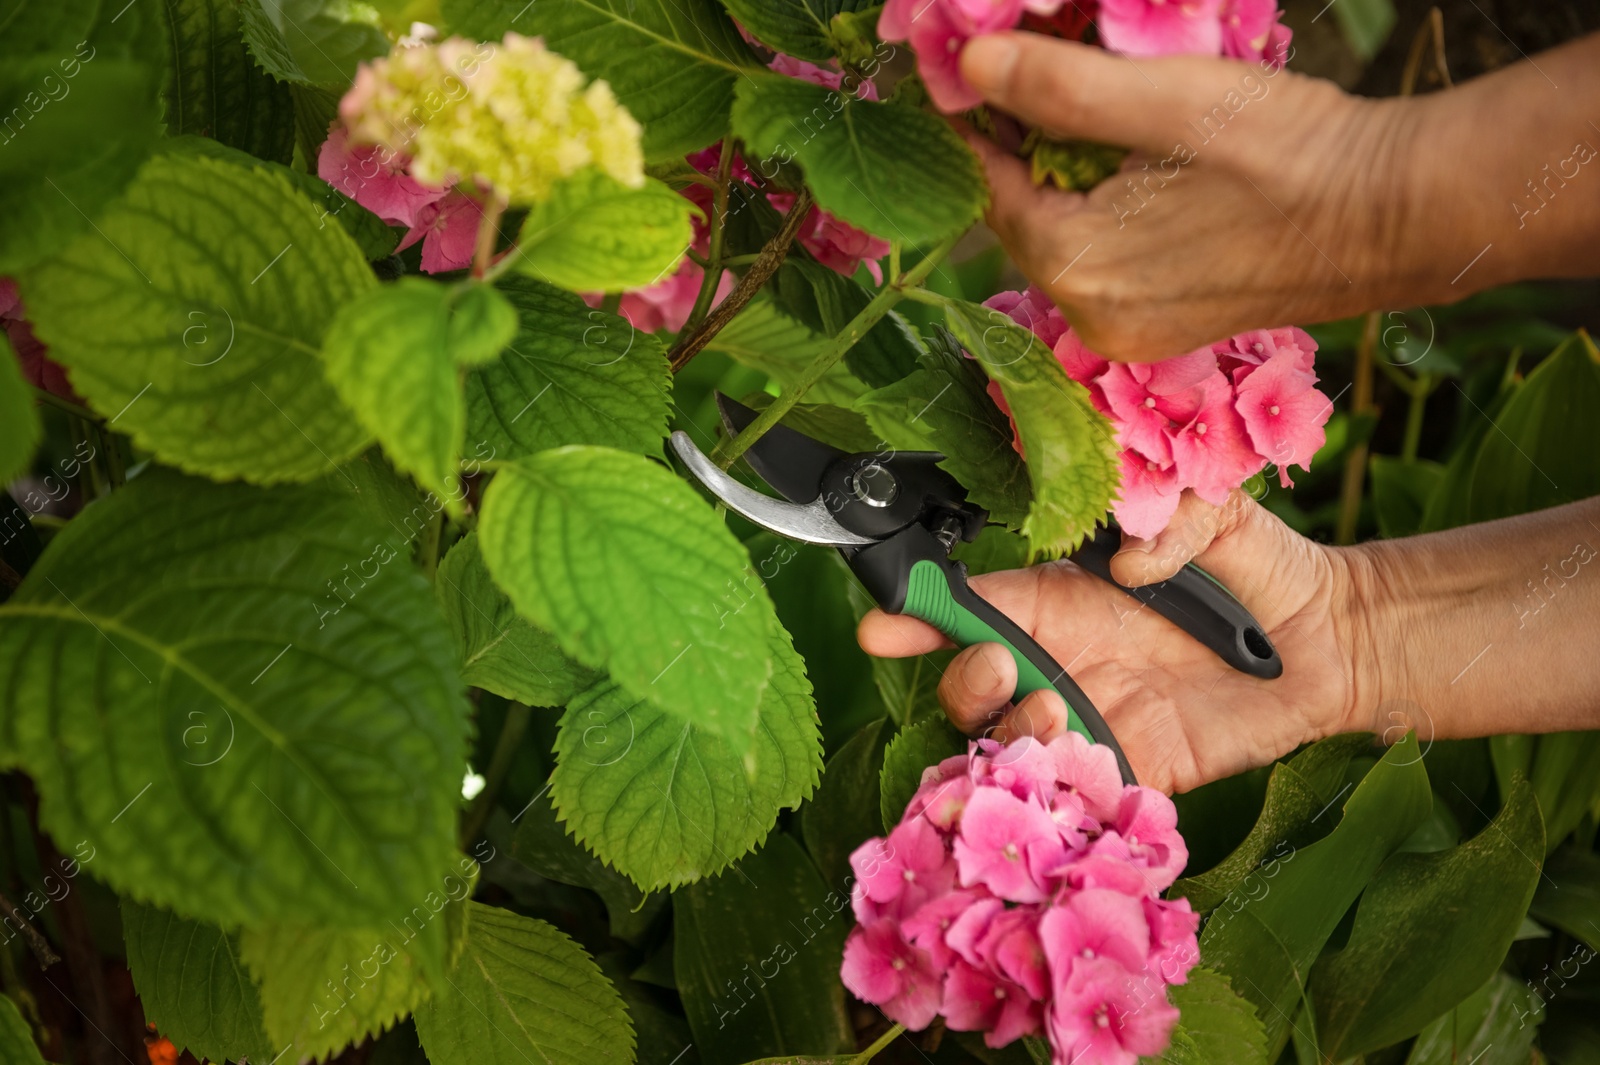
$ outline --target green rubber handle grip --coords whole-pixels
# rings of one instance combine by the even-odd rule
[[[903,613],[920,619],[933,626],[961,647],[984,642],[998,643],[1007,648],[1015,662],[1018,680],[1011,701],[1016,702],[1035,691],[1048,688],[1060,694],[1067,703],[1069,727],[1092,741],[1093,736],[1059,682],[1067,679],[1063,669],[1056,678],[1049,677],[1018,645],[1019,630],[1012,623],[1010,637],[957,600],[945,572],[937,563],[922,559],[912,566],[909,576]]]

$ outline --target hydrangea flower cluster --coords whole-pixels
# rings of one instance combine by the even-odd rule
[[[1035,287],[1023,292],[1003,292],[985,302],[1034,332],[1052,350],[1069,376],[1088,387],[1094,405],[1112,421],[1121,451],[1121,494],[1112,511],[1124,531],[1141,538],[1152,538],[1170,521],[1185,487],[1212,504],[1223,505],[1230,491],[1270,464],[1276,465],[1281,485],[1290,487],[1289,465],[1306,467],[1325,441],[1324,427],[1333,405],[1318,388],[1313,365],[1317,343],[1303,330],[1292,327],[1251,331],[1173,359],[1145,364],[1111,362],[1088,349],[1048,298]],[[997,385],[990,383],[989,393],[1003,410],[1009,410]]]
[[[924,1028],[940,1013],[953,1031],[982,1031],[989,1047],[999,1048],[1024,1035],[1048,1035],[1056,1065],[1125,1065],[1165,1049],[1179,1012],[1167,1001],[1166,986],[1183,983],[1198,958],[1197,917],[1186,900],[1160,899],[1188,859],[1172,801],[1154,789],[1123,785],[1111,751],[1070,732],[1046,745],[1025,737],[1004,747],[987,739],[927,770],[901,821],[886,837],[868,840],[850,858],[857,879],[851,900],[858,923],[846,942],[841,978],[852,993],[913,1030]]]
[[[596,166],[623,184],[636,187],[644,182],[640,128],[601,80],[584,87],[582,73],[569,61],[546,50],[542,42],[511,33],[499,44],[469,42],[458,38],[400,47],[388,57],[362,66],[340,105],[340,115],[318,155],[318,176],[389,224],[408,228],[399,250],[422,241],[422,270],[441,273],[470,264],[487,197],[492,195],[504,202],[526,204],[545,199],[559,181],[588,166]]]
[[[1112,51],[1137,56],[1180,54],[1219,55],[1282,66],[1292,33],[1280,23],[1277,0],[887,0],[877,30],[883,41],[908,41],[916,55],[919,72],[935,105],[945,112],[963,111],[981,104],[981,97],[960,77],[959,55],[967,40],[1021,26],[1081,41],[1093,27],[1100,43]]]
[[[796,238],[821,264],[849,277],[864,263],[879,283],[883,280],[878,260],[890,252],[889,242],[860,231],[813,204],[800,226]],[[686,256],[675,273],[651,285],[624,293],[617,311],[637,329],[648,332],[664,329],[676,332],[682,328],[692,310],[704,279],[704,268]],[[780,53],[769,64],[771,70],[837,91],[844,91],[846,74]],[[681,193],[698,207],[701,215],[695,218],[692,250],[703,259],[709,253],[709,230],[706,223],[714,209],[712,190],[697,182],[686,187]],[[715,175],[720,158],[721,142],[687,157],[689,164],[703,174]],[[759,189],[765,184],[742,157],[735,157],[731,172],[732,179]],[[771,190],[766,197],[775,209],[786,213],[793,204],[794,193]],[[725,271],[719,280],[712,306],[721,301],[733,288],[733,276]],[[852,87],[865,100],[878,100],[876,88],[870,81],[862,81]],[[603,296],[589,293],[584,298],[597,307]]]

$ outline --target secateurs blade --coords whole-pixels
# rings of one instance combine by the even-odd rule
[[[720,470],[682,431],[672,434],[672,446],[692,474],[729,508],[770,531],[800,542],[837,547],[861,583],[886,612],[914,616],[932,625],[961,647],[980,642],[999,642],[1011,652],[1019,674],[1012,701],[1045,687],[1057,691],[1068,705],[1068,727],[1114,751],[1125,783],[1136,781],[1118,741],[1088,697],[1061,665],[1015,622],[968,587],[965,564],[949,557],[957,543],[973,540],[987,523],[987,512],[969,501],[965,489],[939,466],[941,453],[892,451],[848,453],[779,424],[764,434],[745,454],[748,464],[782,499],[759,493]],[[1179,626],[1236,670],[1267,680],[1281,676],[1283,662],[1260,624],[1222,585],[1191,563],[1167,581],[1133,589],[1114,582],[1109,562],[1120,546],[1120,530],[1113,524],[1086,541],[1069,559],[1089,572],[1119,588]],[[734,436],[758,416],[755,410],[719,394],[716,398],[726,430]]]

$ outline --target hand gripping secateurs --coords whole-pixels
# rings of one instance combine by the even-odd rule
[[[986,523],[987,511],[968,502],[965,489],[936,465],[944,456],[935,452],[845,452],[779,424],[762,436],[743,456],[782,500],[755,491],[723,472],[682,432],[672,433],[672,446],[692,474],[728,507],[758,525],[796,541],[837,547],[853,572],[886,612],[914,616],[934,626],[959,646],[995,641],[1009,649],[1019,676],[1012,701],[1045,687],[1057,691],[1069,707],[1069,727],[1114,751],[1125,783],[1136,781],[1117,740],[1089,699],[1063,667],[1019,626],[968,586],[965,565],[948,557],[957,542],[973,540]],[[1167,581],[1130,589],[1112,579],[1109,562],[1120,546],[1120,530],[1113,524],[1086,541],[1069,560],[1154,609],[1241,672],[1267,680],[1281,676],[1283,662],[1259,623],[1220,583],[1190,563]],[[716,399],[727,431],[733,436],[757,418],[757,412],[719,394]]]

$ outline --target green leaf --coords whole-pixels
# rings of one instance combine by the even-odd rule
[[[780,424],[847,452],[870,452],[878,450],[883,444],[882,438],[873,433],[865,418],[850,408],[821,404],[795,403],[780,419]],[[743,398],[743,404],[757,411],[764,411],[776,398],[767,392],[755,392]]]
[[[801,816],[802,839],[827,884],[841,887],[850,882],[849,855],[862,843],[881,832],[879,816],[880,769],[889,735],[888,720],[880,717],[860,729],[829,758],[816,793],[804,807]]]
[[[396,232],[374,214],[313,174],[259,158],[206,137],[185,134],[163,140],[157,149],[162,152],[189,156],[200,155],[282,177],[319,208],[319,228],[332,218],[351,236],[367,260],[384,259],[393,253],[399,240]]]
[[[500,40],[508,30],[543,38],[551,50],[574,61],[589,77],[606,79],[621,102],[642,125],[644,150],[650,161],[671,160],[704,147],[724,135],[736,80],[748,70],[759,68],[730,20],[713,0],[587,0],[529,5],[523,0],[442,0],[445,23],[454,32],[484,40]]]
[[[106,212],[97,227],[29,276],[29,311],[52,356],[69,367],[74,387],[133,440],[169,464],[216,478],[240,477],[260,482],[311,479],[364,449],[369,438],[323,377],[319,350],[325,329],[340,305],[376,285],[361,252],[338,227],[322,225],[314,208],[281,177],[200,158],[160,155],[149,161],[123,199]]]
[[[435,885],[453,855],[468,718],[446,631],[431,604],[426,582],[380,539],[385,534],[347,498],[323,488],[258,489],[238,484],[218,485],[153,469],[89,508],[60,532],[0,614],[0,670],[10,681],[0,702],[0,750],[31,774],[40,792],[40,821],[55,838],[86,841],[96,849],[96,875],[119,892],[225,927],[283,919],[364,925],[398,918]]]
[[[121,903],[121,917],[128,964],[147,1021],[180,1049],[187,1049],[198,1059],[215,1061],[270,1060],[277,1049],[268,1043],[258,991],[239,959],[237,937],[213,925],[182,917],[165,910],[124,899]]]
[[[326,1058],[344,1047],[391,1028],[427,998],[432,983],[442,995],[450,988],[442,979],[445,959],[410,947],[426,928],[456,951],[466,935],[466,899],[473,887],[472,860],[461,859],[467,875],[444,877],[426,897],[419,897],[403,922],[380,929],[305,926],[286,922],[246,928],[239,936],[239,953],[259,987],[266,1029],[275,1048],[291,1044],[302,1057]]]
[[[850,922],[848,889],[829,889],[794,838],[779,832],[758,853],[740,862],[736,871],[674,893],[675,971],[684,1006],[705,1065],[734,1065],[747,1059],[750,1047],[784,1053],[829,1054],[854,1048],[854,1035],[846,1014],[838,963]]]
[[[573,446],[540,453],[500,470],[485,493],[480,528],[482,554],[496,583],[506,591],[520,614],[556,635],[565,651],[582,664],[604,670],[629,693],[742,749],[749,745],[773,655],[768,635],[779,628],[768,596],[758,581],[745,597],[749,557],[716,514],[682,479],[649,459],[606,448]]]
[[[156,6],[171,37],[173,49],[163,94],[165,123],[169,135],[199,134],[266,160],[286,164],[292,160],[294,141],[294,112],[289,91],[258,66],[245,47],[238,5],[230,0],[170,0]]]
[[[494,583],[482,559],[476,530],[452,547],[439,565],[435,586],[439,604],[454,637],[462,667],[462,678],[469,684],[531,706],[564,706],[575,694],[593,685],[599,677],[565,656],[555,637],[517,615],[509,599]]]
[[[828,339],[837,336],[873,298],[861,285],[796,252],[792,251],[768,285],[775,306],[785,315]],[[924,349],[902,317],[891,311],[855,342],[843,359],[851,374],[870,387],[884,387],[916,371]]]
[[[0,275],[12,275],[57,252],[80,234],[92,234],[91,221],[130,182],[159,131],[159,56],[153,65],[114,55],[110,49],[72,35],[71,41],[45,47],[37,54],[9,57],[0,63],[0,114],[7,116],[0,162],[0,215],[7,220],[0,232]]]
[[[1379,867],[1429,814],[1432,798],[1414,734],[1393,745],[1350,793],[1339,825],[1326,837],[1295,852],[1292,859],[1283,862],[1265,892],[1249,899],[1237,910],[1217,911],[1203,930],[1199,946],[1208,966],[1227,976],[1235,990],[1253,1004],[1267,1031],[1268,1060],[1275,1060],[1287,1040],[1290,1013],[1299,1008],[1306,974],[1343,916]]]
[[[1591,948],[1600,951],[1600,855],[1575,845],[1557,850],[1549,856],[1528,914],[1543,924],[1558,928],[1581,940]]]
[[[1311,984],[1320,1050],[1335,1062],[1394,1043],[1421,1030],[1430,1020],[1468,996],[1497,970],[1520,925],[1539,878],[1545,832],[1532,788],[1524,781],[1511,795],[1493,822],[1473,839],[1445,851],[1395,854],[1380,868],[1363,893],[1346,947],[1318,961]]]
[[[721,352],[743,365],[766,373],[781,386],[790,385],[822,352],[829,341],[779,310],[765,293],[758,293],[751,303],[711,339],[705,350]],[[866,386],[850,372],[843,362],[837,362],[806,394],[812,401],[849,407],[866,391]]]
[[[1538,737],[1529,778],[1545,820],[1547,851],[1552,851],[1586,819],[1600,818],[1600,781],[1593,769],[1600,762],[1600,731],[1551,733]],[[1565,575],[1566,566],[1594,558],[1594,550],[1581,542],[1569,556],[1552,568]],[[1544,591],[1551,589],[1547,575]],[[1519,604],[1519,613],[1527,608],[1526,604]],[[1551,574],[1548,564],[1543,572]]]
[[[468,439],[500,460],[520,458],[567,444],[593,444],[658,455],[667,430],[672,376],[660,341],[634,329],[625,318],[586,306],[577,295],[529,279],[508,277],[499,284],[520,319],[518,332],[498,361],[474,371],[466,379]]]
[[[1348,0],[1334,10],[1342,34],[1352,50],[1363,63],[1370,61],[1389,37],[1398,17],[1392,0]]]
[[[416,1010],[416,1028],[432,1065],[560,1065],[632,1060],[635,1042],[632,1027],[620,997],[585,950],[550,924],[470,901],[466,947],[445,988]]]
[[[989,511],[990,520],[1015,528],[1025,521],[1032,495],[1027,470],[1013,446],[1011,422],[987,393],[988,380],[974,361],[962,357],[959,346],[948,331],[942,330],[928,342],[921,369],[895,383],[863,395],[856,403],[880,437],[901,450],[938,450],[946,457],[938,464],[967,488],[973,501]]]
[[[666,906],[666,896],[659,893],[646,896],[627,877],[607,866],[580,845],[560,824],[551,798],[546,792],[536,797],[519,816],[511,851],[513,857],[540,875],[557,882],[588,889],[599,895],[606,907],[611,935],[628,943],[640,945],[650,926]]]
[[[578,291],[618,291],[655,284],[671,273],[691,244],[693,204],[661,182],[647,177],[642,188],[629,188],[595,168],[588,168],[558,184],[550,198],[531,207],[521,229],[516,252],[516,269],[548,283]]]
[[[1457,1065],[1464,1062],[1474,1065],[1526,1065],[1537,1028],[1523,1019],[1541,1009],[1541,1003],[1529,985],[1505,972],[1497,972],[1482,987],[1420,1032],[1406,1059],[1406,1065]]]
[[[27,472],[42,438],[42,426],[34,406],[32,392],[22,374],[20,364],[14,350],[4,337],[0,337],[0,485],[5,485]]]
[[[1371,734],[1353,733],[1320,740],[1287,762],[1273,765],[1261,811],[1249,834],[1228,857],[1205,873],[1180,879],[1171,888],[1171,897],[1186,897],[1198,913],[1215,909],[1241,888],[1271,855],[1270,873],[1264,868],[1258,880],[1269,881],[1283,861],[1291,860],[1296,848],[1315,839],[1318,821],[1324,830],[1331,830],[1337,817],[1321,818],[1346,788],[1346,771],[1352,757],[1371,748]],[[1252,882],[1250,891],[1262,890]]]
[[[451,354],[457,365],[473,367],[495,362],[505,348],[516,336],[519,325],[517,311],[503,294],[489,284],[469,284],[454,293],[449,324],[448,345]]]
[[[753,155],[799,163],[819,206],[858,228],[908,246],[927,245],[962,231],[978,220],[987,204],[987,189],[977,157],[948,123],[936,115],[898,103],[876,102],[778,74],[756,74],[739,81],[732,113],[733,128]]]
[[[619,950],[597,956],[596,961],[621,996],[634,1027],[638,1048],[637,1065],[699,1065],[699,1056],[693,1052],[693,1039],[686,1020],[679,1010],[660,1001],[661,996],[631,977],[629,970],[633,967],[627,955]],[[657,896],[664,909],[667,900],[666,896]]]
[[[1600,494],[1600,469],[1586,459],[1600,443],[1600,352],[1584,332],[1575,334],[1535,368],[1494,418],[1495,431],[1485,434],[1478,449],[1470,484],[1470,520],[1477,522],[1524,513]]]
[[[917,723],[901,730],[889,744],[884,756],[880,778],[880,813],[884,830],[888,831],[900,822],[910,801],[920,785],[924,770],[950,757],[966,753],[969,740],[942,715]]]
[[[369,290],[341,307],[328,328],[322,349],[327,376],[347,406],[379,441],[396,466],[412,474],[421,486],[461,507],[457,472],[465,436],[465,414],[459,373],[450,348],[450,291],[445,285],[410,276]]]
[[[1428,501],[1443,479],[1445,467],[1439,463],[1426,460],[1407,461],[1384,455],[1373,455],[1370,461],[1372,503],[1381,536],[1389,538],[1411,535],[1419,531]]]
[[[0,1059],[11,1065],[46,1065],[34,1040],[30,1026],[22,1016],[15,1002],[8,996],[0,995]]]
[[[4,26],[4,33],[0,35],[0,57],[11,59],[68,49],[86,39],[94,23],[99,5],[93,0],[62,0],[58,3],[42,4],[25,0],[0,0],[0,26]]]
[[[873,6],[874,0],[722,0],[723,6],[753,35],[776,51],[818,63],[828,63],[838,52],[831,33],[831,20],[841,13],[853,13]]]
[[[1233,1065],[1267,1065],[1265,1030],[1253,1006],[1232,990],[1226,978],[1208,968],[1195,968],[1189,972],[1186,983],[1169,987],[1167,991],[1171,1004],[1181,1011],[1170,1048],[1158,1058],[1142,1058],[1142,1062],[1166,1062],[1172,1065],[1213,1065],[1218,1062]]]
[[[241,0],[239,9],[242,20],[244,38],[254,56],[267,73],[279,81],[318,86],[340,92],[350,85],[360,62],[387,54],[391,47],[373,8],[351,0]]]
[[[796,807],[815,790],[822,763],[819,726],[804,666],[781,629],[768,636],[777,665],[762,700],[757,731],[747,752],[690,720],[668,715],[605,681],[572,700],[561,721],[557,742],[558,764],[552,778],[552,794],[559,813],[577,837],[598,856],[647,891],[686,884],[721,871],[767,837],[781,809]]]
[[[1070,553],[1104,517],[1118,485],[1118,453],[1108,420],[1093,408],[1086,388],[1068,377],[1051,352],[1036,336],[1000,312],[964,301],[947,300],[946,322],[959,341],[1000,385],[1012,412],[1033,488],[1033,501],[1022,529],[1035,552],[1049,557]]]

